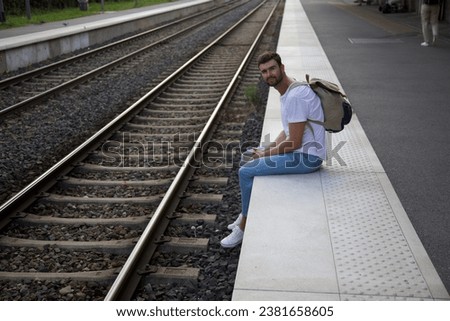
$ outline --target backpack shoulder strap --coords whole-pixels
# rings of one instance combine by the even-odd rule
[[[309,86],[309,83],[304,81],[298,81],[296,80],[292,83],[291,84],[288,89],[294,88],[300,86]]]
[[[302,82],[299,82],[308,85],[316,94],[317,96],[317,94],[314,89],[313,86],[316,86],[316,83],[317,79],[311,79],[309,74],[306,74],[305,77],[306,81]],[[321,121],[308,119],[308,123],[307,124],[309,128],[310,128],[314,136],[314,131],[310,123],[314,123],[318,125],[324,126],[325,123]],[[320,100],[320,97],[319,98]]]
[[[307,86],[311,88],[314,91],[310,84],[310,79],[308,74],[306,74],[306,81],[299,81],[295,80],[289,87],[289,89],[294,88],[300,86]],[[314,130],[310,123],[310,122],[323,126],[324,124],[325,123],[317,120],[315,120],[307,119],[307,121],[306,126],[310,129],[313,134],[314,137],[315,135]]]

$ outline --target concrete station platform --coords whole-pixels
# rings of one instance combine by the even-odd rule
[[[63,21],[3,30],[0,30],[0,73],[13,71],[49,59],[78,50],[86,48],[109,41],[114,38],[141,30],[149,29],[169,20],[185,17],[196,12],[207,9],[224,2],[226,0],[178,0],[178,1],[141,8],[115,12],[111,12]]]
[[[355,114],[350,124],[340,133],[327,135],[328,152],[330,157],[319,172],[313,174],[269,176],[255,178],[246,229],[242,246],[233,296],[233,300],[411,300],[449,300],[449,296],[399,200]],[[302,79],[307,72],[313,77],[324,78],[340,84],[304,11],[300,0],[288,0],[286,4],[277,51],[282,57],[288,75]],[[272,141],[281,129],[278,92],[272,88],[269,97],[262,137],[269,134]]]

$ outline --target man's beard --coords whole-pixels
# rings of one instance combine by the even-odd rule
[[[269,77],[266,81],[267,84],[272,87],[276,87],[282,80],[283,79],[283,75],[279,75],[281,76],[279,78],[273,77]]]

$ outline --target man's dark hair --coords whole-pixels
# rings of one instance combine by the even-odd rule
[[[266,51],[258,57],[257,64],[258,62],[258,66],[267,62],[273,59],[276,61],[279,66],[281,66],[282,63],[281,58],[276,52]]]

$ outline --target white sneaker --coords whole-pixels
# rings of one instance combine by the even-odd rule
[[[232,233],[225,238],[220,242],[222,247],[227,248],[232,248],[238,245],[242,242],[244,233],[239,227],[240,226],[236,226],[233,230]]]
[[[421,46],[428,47],[429,45],[429,43],[427,42],[423,42],[422,41]]]
[[[239,226],[242,220],[243,214],[242,216],[242,212],[238,217],[233,223],[228,225],[227,227],[229,230],[233,230],[235,226]]]

